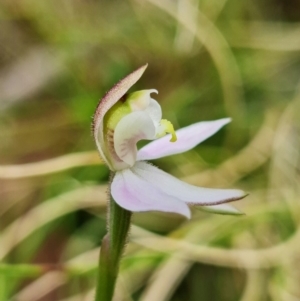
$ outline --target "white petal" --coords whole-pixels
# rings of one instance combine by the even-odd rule
[[[200,206],[195,208],[202,210],[203,211],[219,214],[228,215],[244,215],[244,213],[240,211],[232,205],[228,204],[224,203],[226,204],[222,204],[210,206]]]
[[[176,131],[177,138],[177,142],[170,142],[170,135],[167,135],[161,138],[151,142],[139,150],[137,158],[139,160],[150,160],[159,158],[171,155],[182,153],[191,149],[214,134],[222,127],[231,121],[230,117],[214,121],[200,122],[183,128]]]
[[[143,111],[146,112],[148,115],[149,113],[150,118],[153,120],[155,127],[158,127],[160,122],[162,118],[162,112],[161,107],[157,101],[151,98],[150,101],[149,106]]]
[[[103,133],[103,120],[105,115],[108,111],[117,101],[121,99],[126,92],[137,82],[144,72],[147,67],[147,63],[133,72],[121,80],[108,91],[99,103],[93,118],[93,132],[95,141],[99,152],[101,156],[111,168],[109,161],[105,154],[104,140]]]
[[[155,93],[158,94],[158,91],[155,89],[148,89],[146,90],[142,90],[138,91],[128,94],[126,100],[128,103],[131,109],[131,111],[139,111],[144,110],[149,106],[151,99],[151,93]]]
[[[111,186],[111,194],[115,201],[122,207],[130,211],[136,212],[153,211],[171,212],[180,214],[190,218],[190,211],[188,206],[174,197],[169,196],[135,174],[134,169],[127,169],[120,171],[118,171],[113,179]]]
[[[246,196],[245,192],[241,190],[233,189],[216,189],[204,188],[195,186],[185,183],[165,172],[151,165],[144,162],[137,162],[134,167],[134,172],[143,179],[153,186],[171,196],[173,196],[182,201],[189,204],[202,205],[206,205],[206,206],[219,204],[234,201],[242,198]]]
[[[118,157],[131,166],[133,166],[136,161],[137,149],[136,143],[143,139],[148,139],[150,140],[155,138],[156,129],[154,124],[152,120],[148,114],[143,111],[139,111],[137,112],[133,112],[127,115],[120,120],[115,129],[114,136],[114,147]]]

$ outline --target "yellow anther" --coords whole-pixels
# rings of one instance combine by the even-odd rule
[[[176,133],[173,126],[171,122],[165,119],[162,119],[160,122],[161,126],[164,128],[164,132],[166,133],[170,133],[172,136],[170,140],[170,142],[174,142],[178,140],[177,139]]]

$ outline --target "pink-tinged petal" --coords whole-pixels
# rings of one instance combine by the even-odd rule
[[[215,189],[198,187],[184,182],[159,169],[158,168],[144,162],[137,162],[134,167],[134,172],[145,181],[151,185],[171,196],[175,197],[180,200],[184,202],[189,204],[193,204],[203,206],[207,206],[220,204],[229,202],[241,199],[247,195],[242,190],[234,189]]]
[[[134,169],[127,169],[120,171],[118,171],[113,179],[111,186],[111,194],[115,201],[122,207],[130,211],[136,212],[153,211],[160,211],[180,214],[190,218],[190,210],[188,206],[174,197],[169,196],[135,174]]]
[[[218,204],[220,205],[206,206],[200,206],[196,208],[199,209],[203,211],[219,214],[226,215],[244,215],[244,213],[240,211],[236,208],[233,206],[229,204]]]
[[[137,112],[133,112],[127,115],[120,120],[115,129],[114,134],[114,146],[116,153],[120,159],[131,166],[133,166],[136,161],[137,149],[136,143],[141,140],[146,139],[150,140],[155,138],[156,129],[154,124],[152,120],[148,114],[143,111],[139,111]]]
[[[213,121],[208,121],[196,123],[186,127],[180,129],[176,131],[177,138],[177,142],[170,142],[171,135],[167,135],[161,138],[151,142],[139,150],[137,158],[139,160],[149,160],[156,159],[167,156],[182,153],[187,151],[191,149],[217,132],[217,131],[232,120],[229,118],[226,118]]]
[[[125,94],[140,78],[144,72],[147,67],[147,63],[146,65],[142,66],[118,82],[112,89],[108,91],[105,95],[100,101],[96,110],[93,120],[93,133],[96,144],[101,156],[111,168],[109,161],[106,156],[105,151],[103,147],[104,143],[103,130],[103,120],[105,115],[112,106],[125,95]]]

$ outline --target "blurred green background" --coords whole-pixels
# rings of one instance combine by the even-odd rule
[[[211,120],[229,116],[234,121],[212,137],[190,152],[154,161],[156,165],[192,184],[210,187],[236,187],[250,192],[250,196],[235,205],[247,215],[238,217],[214,215],[193,209],[193,220],[186,220],[176,215],[153,213],[136,214],[122,265],[115,300],[166,301],[190,300],[253,301],[259,300],[290,301],[300,300],[300,206],[299,193],[300,99],[300,2],[295,0],[240,1],[236,0],[50,0],[0,0],[0,239],[0,301],[93,301],[96,267],[100,242],[105,233],[108,169],[99,162],[90,130],[91,119],[98,101],[118,80],[146,62],[150,65],[133,90],[155,88],[160,92],[156,99],[162,104],[164,116],[178,128],[203,120]]]

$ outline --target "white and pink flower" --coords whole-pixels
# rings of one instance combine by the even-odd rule
[[[155,89],[139,91],[129,94],[125,93],[138,81],[148,66],[144,65],[117,83],[103,98],[98,105],[94,118],[93,133],[99,153],[110,169],[115,173],[111,185],[111,194],[115,201],[122,207],[132,212],[155,211],[171,212],[180,214],[190,218],[191,213],[188,205],[197,205],[206,210],[218,213],[231,214],[241,214],[237,209],[226,203],[240,199],[246,196],[245,192],[235,189],[214,189],[198,187],[185,183],[144,161],[157,159],[163,157],[188,151],[215,133],[226,124],[230,122],[229,118],[212,121],[199,122],[178,130],[175,132],[173,126],[168,120],[162,119],[162,113],[161,108],[157,101],[151,98],[151,93],[158,93]],[[153,141],[138,150],[136,143],[144,139]]]

